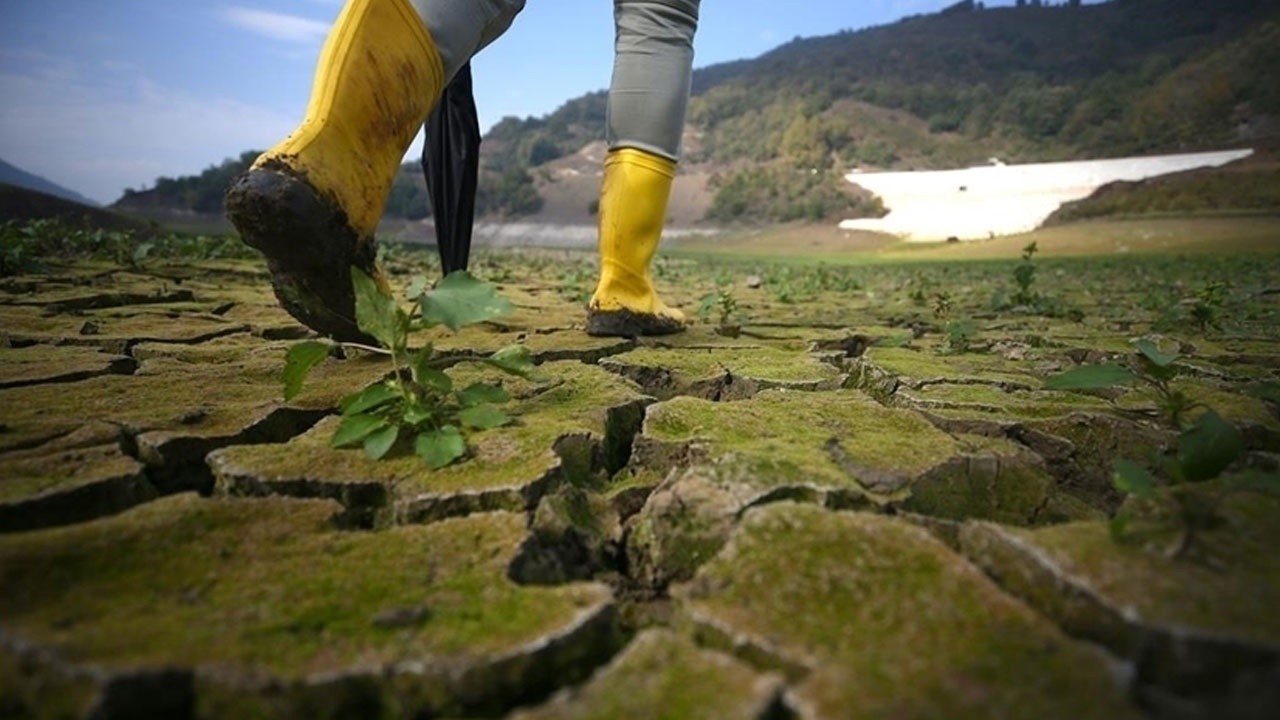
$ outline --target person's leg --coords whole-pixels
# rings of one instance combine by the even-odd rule
[[[599,210],[599,242],[601,277],[588,309],[587,332],[594,335],[649,335],[679,332],[685,326],[682,313],[663,304],[654,291],[649,268],[661,237],[671,185],[674,178],[690,89],[694,36],[698,20],[699,0],[615,0],[615,63],[608,104],[607,137],[610,150],[605,163]]]
[[[479,49],[503,32],[525,3],[520,0],[349,0],[329,34],[317,67],[312,95],[304,120],[290,136],[257,159],[250,171],[233,182],[226,199],[227,213],[245,242],[266,254],[277,298],[294,317],[317,331],[342,339],[364,339],[356,326],[350,269],[353,265],[376,277],[374,236],[392,182],[406,150],[452,74]]]

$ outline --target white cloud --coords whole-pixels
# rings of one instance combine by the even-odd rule
[[[151,186],[157,176],[186,176],[250,148],[264,149],[292,130],[298,118],[224,97],[211,97],[157,85],[133,73],[104,77],[100,65],[71,79],[62,73],[56,80],[42,75],[0,71],[0,96],[7,100],[0,107],[0,158],[107,204],[119,198],[125,187]]]
[[[328,23],[298,16],[239,6],[232,6],[224,10],[223,15],[226,20],[235,26],[272,39],[295,43],[314,43],[324,38],[330,27]]]

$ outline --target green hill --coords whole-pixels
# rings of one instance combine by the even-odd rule
[[[962,167],[996,156],[1013,163],[1210,148],[1280,135],[1280,0],[1121,0],[1085,6],[1076,0],[1053,6],[1037,1],[994,9],[966,0],[934,14],[911,17],[889,25],[793,41],[759,57],[702,68],[695,73],[684,167],[706,174],[712,194],[705,216],[717,222],[754,222],[880,213],[879,204],[853,193],[841,175],[851,167],[911,169]],[[489,131],[482,146],[480,214],[515,216],[536,212],[551,180],[543,167],[603,137],[605,94],[599,91],[571,100],[544,118],[505,118]],[[160,179],[153,190],[123,198],[120,203],[161,202],[204,212],[217,212],[225,183],[253,156],[248,153],[193,178]],[[416,218],[428,214],[420,173],[414,165],[404,166],[388,207],[389,216]]]
[[[59,185],[45,178],[26,171],[3,160],[0,160],[0,183],[9,186],[26,189],[64,199],[74,203],[91,207],[99,207],[98,203],[74,191]]]
[[[98,207],[71,201],[65,198],[27,188],[0,182],[0,224],[11,222],[23,223],[42,220],[58,221],[66,227],[83,230],[131,231],[143,236],[155,234],[156,227],[142,220]]]

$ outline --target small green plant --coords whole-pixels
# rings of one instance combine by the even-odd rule
[[[945,329],[947,347],[944,354],[960,354],[968,352],[972,349],[972,343],[977,338],[979,331],[977,324],[970,320],[958,320],[948,323]]]
[[[741,312],[731,286],[720,287],[714,292],[704,295],[701,300],[699,310],[699,316],[703,322],[710,322],[714,315],[717,320],[716,333],[729,337],[737,337],[741,332],[741,326],[746,322],[745,314]]]
[[[1221,318],[1227,295],[1227,285],[1222,282],[1215,281],[1209,283],[1198,291],[1190,306],[1190,318],[1197,326],[1202,334],[1211,329],[1222,330]]]
[[[343,399],[340,404],[342,419],[330,442],[334,448],[361,446],[371,459],[380,460],[399,446],[409,446],[432,469],[442,468],[462,458],[468,452],[464,432],[485,430],[509,424],[512,419],[496,406],[510,400],[509,392],[497,385],[474,383],[459,389],[446,371],[451,361],[436,354],[431,344],[412,350],[407,343],[412,331],[443,325],[453,331],[503,315],[513,307],[489,285],[462,271],[451,273],[432,290],[427,290],[425,278],[415,280],[408,293],[413,308],[407,313],[359,268],[351,269],[358,328],[378,341],[382,348],[342,344],[388,354],[394,369],[388,378]],[[309,371],[335,351],[335,344],[323,341],[304,341],[289,348],[283,378],[285,400],[297,396]],[[505,373],[529,379],[537,379],[529,349],[513,344],[480,361]]]
[[[934,316],[940,318],[947,317],[950,313],[953,307],[953,302],[949,293],[945,291],[939,291],[933,295],[933,312]]]
[[[1178,375],[1178,353],[1165,353],[1151,340],[1138,340],[1134,368],[1112,362],[1087,366],[1063,373],[1045,382],[1046,390],[1083,390],[1111,388],[1141,382],[1155,389],[1162,418],[1179,433],[1174,449],[1148,463],[1156,468],[1156,473],[1129,459],[1121,458],[1115,462],[1112,481],[1115,488],[1130,498],[1112,520],[1111,529],[1117,542],[1140,541],[1174,532],[1175,540],[1165,549],[1168,556],[1176,558],[1186,555],[1199,533],[1221,525],[1219,509],[1229,495],[1247,490],[1280,493],[1280,475],[1248,472],[1225,478],[1220,476],[1242,456],[1245,447],[1240,431],[1203,403],[1196,402],[1170,384]],[[1188,419],[1192,410],[1204,409],[1195,419]]]
[[[1174,450],[1155,461],[1156,473],[1128,459],[1118,459],[1114,466],[1113,485],[1130,498],[1111,521],[1111,532],[1118,542],[1149,542],[1173,534],[1173,541],[1165,545],[1164,552],[1170,558],[1182,558],[1193,548],[1200,533],[1220,527],[1224,522],[1219,510],[1230,496],[1244,491],[1280,495],[1280,475],[1249,470],[1224,477],[1223,473],[1243,455],[1244,445],[1240,431],[1212,410],[1207,410],[1180,432]]]
[[[1036,277],[1037,269],[1033,261],[1033,257],[1038,251],[1038,247],[1035,241],[1024,247],[1021,257],[1022,261],[1013,271],[1014,280],[1017,288],[1009,300],[1016,306],[1035,306],[1040,298],[1033,288]]]
[[[109,261],[124,267],[138,268],[146,261],[157,258],[196,260],[256,257],[257,253],[231,236],[215,238],[175,234],[154,235],[142,240],[131,230],[84,229],[70,225],[58,218],[25,221],[8,221],[0,226],[0,276],[40,271],[52,262],[88,259]]]
[[[1159,413],[1171,427],[1181,429],[1186,412],[1205,405],[1194,401],[1184,392],[1172,386],[1180,371],[1177,361],[1182,357],[1176,352],[1165,353],[1150,339],[1142,339],[1134,343],[1137,350],[1129,366],[1113,362],[1080,367],[1063,373],[1046,381],[1044,388],[1052,390],[1099,390],[1137,383],[1145,384],[1155,390]]]
[[[581,265],[576,265],[561,275],[558,290],[559,295],[571,303],[585,303],[591,296],[589,285],[596,277],[594,270]]]

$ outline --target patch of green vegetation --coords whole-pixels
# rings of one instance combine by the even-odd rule
[[[496,509],[524,512],[557,480],[583,487],[602,486],[611,461],[619,464],[626,459],[609,458],[609,450],[631,439],[628,429],[610,426],[614,408],[641,404],[645,397],[629,382],[601,368],[566,360],[541,366],[554,381],[540,386],[516,377],[506,387],[515,399],[500,408],[512,415],[514,423],[469,435],[467,461],[432,470],[413,454],[393,455],[374,462],[365,454],[332,448],[331,439],[342,418],[332,416],[284,445],[240,445],[215,451],[208,459],[220,489],[231,494],[315,494],[339,499],[351,509],[372,514],[369,520],[377,526]],[[468,362],[451,369],[460,385],[483,379],[485,366]],[[330,360],[320,370],[351,362]]]
[[[898,394],[909,406],[947,417],[998,420],[1009,422],[1032,419],[1061,417],[1076,412],[1107,410],[1111,405],[1103,399],[1063,392],[1055,392],[1020,390],[1005,391],[991,385],[939,383],[917,390],[899,390]]]
[[[1130,608],[1132,621],[1149,627],[1176,628],[1221,638],[1236,638],[1273,646],[1280,643],[1280,623],[1273,608],[1280,597],[1280,563],[1273,549],[1280,540],[1280,502],[1273,496],[1233,495],[1219,508],[1225,522],[1200,537],[1201,552],[1212,562],[1186,562],[1130,544],[1116,544],[1106,522],[1079,522],[1031,530],[980,524],[966,530],[966,553],[979,559],[986,570],[996,573],[1011,591],[1028,599],[1032,605],[1077,632],[1101,641],[1122,654],[1136,654],[1145,642],[1139,635],[1118,627],[1104,614],[1078,614],[1083,608],[1055,589],[1055,583],[1033,573],[1023,573],[1006,564],[1012,557],[999,548],[1008,547],[1000,536],[1009,536],[1026,552],[1034,564],[1052,563],[1064,577],[1078,578],[1092,594],[1113,608]]]
[[[986,519],[1013,525],[1027,525],[1039,520],[1037,516],[1055,490],[1055,482],[1040,461],[1021,452],[1005,453],[988,451],[960,457],[934,470],[911,484],[911,497],[902,505],[908,510],[931,517],[955,520]]]
[[[412,444],[414,452],[433,470],[460,460],[468,451],[462,430],[481,431],[510,424],[511,418],[495,406],[511,400],[508,392],[499,386],[477,382],[458,390],[444,368],[454,361],[438,357],[432,344],[411,351],[408,347],[409,332],[441,325],[455,331],[506,314],[512,306],[489,286],[464,271],[453,272],[428,292],[424,277],[408,291],[414,308],[407,314],[362,271],[352,267],[358,327],[385,347],[392,363],[392,376],[345,398],[340,405],[343,418],[331,441],[334,447],[362,446],[369,457],[378,461],[399,445]],[[335,345],[320,341],[307,341],[290,347],[283,376],[285,400],[292,399],[301,389],[307,373],[335,350]],[[529,349],[515,345],[499,350],[482,362],[504,372],[528,379],[536,375]]]
[[[1240,170],[1225,173],[1193,172],[1135,182],[1120,182],[1105,186],[1086,199],[1064,204],[1046,220],[1046,224],[1063,224],[1092,218],[1142,216],[1176,214],[1241,213],[1255,212],[1274,213],[1280,206],[1280,170],[1270,169]]]
[[[0,706],[11,720],[72,720],[91,716],[99,691],[93,681],[86,677],[68,678],[42,667],[30,659],[17,657],[14,651],[7,648],[0,650]]]
[[[586,685],[535,710],[517,713],[511,720],[613,720],[623,717],[656,720],[719,718],[726,720],[749,720],[759,717],[777,687],[731,657],[700,648],[691,640],[666,630],[652,629],[639,634],[620,656]]]
[[[58,219],[44,219],[21,222],[11,220],[0,225],[0,277],[43,271],[48,263],[64,263],[82,259],[104,260],[128,267],[137,267],[154,258],[201,260],[260,257],[257,253],[233,237],[216,238],[170,234],[143,239],[130,230],[88,230],[72,226]]]
[[[1064,637],[1053,625],[996,589],[988,579],[922,530],[900,520],[862,513],[835,513],[804,505],[776,504],[750,512],[725,549],[676,593],[682,612],[706,635],[731,637],[737,645],[756,644],[782,660],[810,671],[791,691],[805,706],[825,715],[874,718],[889,716],[979,718],[1008,714],[1063,718],[1092,716],[1136,717],[1095,652]]]
[[[979,333],[978,324],[969,320],[956,320],[948,323],[945,329],[946,354],[961,354],[970,352],[973,343]]]
[[[856,195],[841,173],[832,168],[812,169],[783,164],[776,166],[756,166],[728,171],[710,182],[716,194],[706,214],[708,220],[723,222],[787,222],[799,220],[818,221],[835,218],[846,219],[852,217],[881,217],[888,212],[878,197]]]
[[[140,481],[142,477],[142,464],[120,451],[117,438],[109,438],[105,444],[87,447],[71,447],[61,451],[47,450],[41,453],[4,453],[0,458],[0,504],[18,503],[52,491],[66,491],[91,484],[117,481]]]
[[[1113,482],[1117,490],[1141,502],[1131,503],[1112,520],[1112,534],[1117,540],[1146,542],[1175,530],[1175,538],[1164,550],[1170,557],[1179,558],[1194,550],[1197,537],[1221,524],[1220,507],[1231,494],[1239,492],[1259,492],[1280,495],[1280,473],[1250,472],[1212,483],[1240,459],[1245,447],[1241,431],[1172,383],[1178,374],[1179,353],[1165,353],[1150,340],[1138,340],[1135,367],[1110,363],[1077,368],[1050,379],[1045,386],[1052,389],[1079,390],[1101,389],[1141,381],[1155,391],[1161,417],[1180,434],[1171,454],[1147,461],[1160,469],[1160,477],[1133,461],[1122,458],[1116,461]],[[1194,420],[1188,416],[1196,408],[1204,410]]]
[[[652,388],[665,396],[689,389],[703,381],[719,381],[729,375],[732,383],[746,381],[756,383],[760,388],[779,387],[815,387],[833,384],[840,374],[837,369],[816,359],[808,352],[769,345],[754,347],[702,347],[694,349],[642,347],[605,359],[602,365],[637,380],[644,386],[660,384],[669,386]],[[656,379],[651,383],[645,380],[650,374]]]
[[[956,442],[911,411],[884,407],[858,392],[844,391],[806,392],[770,390],[738,403],[716,403],[682,396],[650,407],[644,426],[644,437],[657,442],[705,444],[713,458],[731,455],[768,460],[773,476],[758,473],[752,478],[763,487],[786,485],[820,485],[835,488],[859,488],[859,479],[832,460],[826,447],[833,438],[839,441],[849,459],[867,472],[891,472],[912,478],[956,454]]]
[[[747,321],[747,316],[740,308],[737,300],[734,295],[732,285],[718,286],[714,292],[704,295],[700,301],[699,310],[699,316],[703,323],[709,323],[714,316],[717,322],[716,327],[717,334],[727,337],[738,337],[741,332],[741,326]]]
[[[7,631],[54,651],[71,661],[118,669],[133,667],[238,667],[245,675],[261,670],[285,681],[334,672],[356,672],[406,659],[484,664],[484,657],[510,654],[573,626],[584,607],[606,603],[607,591],[592,585],[524,589],[506,578],[506,568],[526,531],[521,515],[489,514],[373,533],[335,531],[328,522],[337,507],[330,502],[285,500],[209,500],[186,495],[160,500],[112,518],[74,527],[0,537],[0,580],[7,589],[0,601]],[[390,611],[422,608],[398,625],[378,620]]]
[[[872,364],[912,385],[925,381],[952,381],[973,382],[996,386],[1004,385],[1013,388],[1032,388],[1039,382],[1030,373],[1026,363],[1005,360],[994,355],[969,353],[941,356],[924,353],[904,347],[877,347],[868,350],[862,359],[864,363]]]

